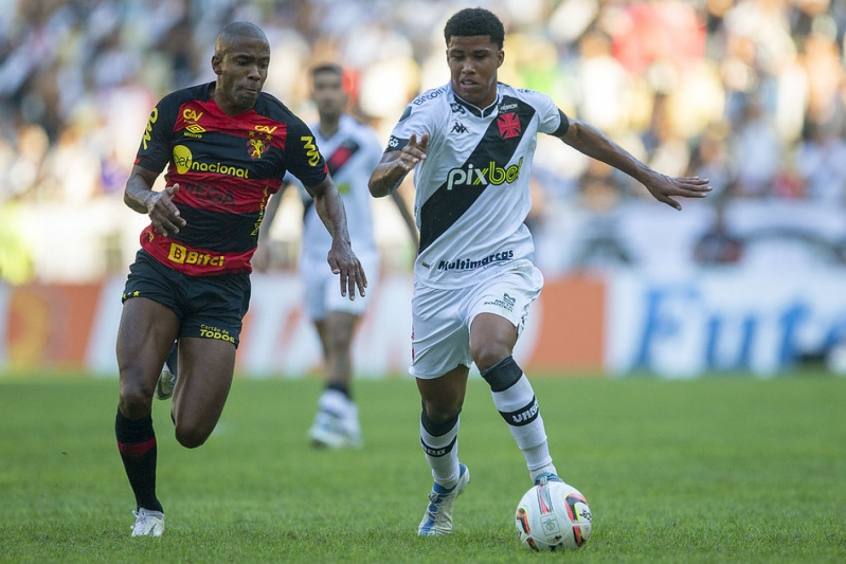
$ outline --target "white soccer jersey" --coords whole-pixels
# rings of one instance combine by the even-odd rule
[[[382,148],[374,132],[351,117],[344,115],[340,119],[338,131],[330,138],[324,138],[320,132],[319,124],[315,123],[309,126],[314,135],[335,184],[343,200],[352,247],[356,255],[363,256],[377,253],[374,237],[371,201],[368,185],[370,175],[381,159]],[[312,200],[305,191],[301,189],[305,206],[302,239],[301,261],[317,261],[324,266],[332,239],[317,213]]]
[[[567,129],[569,121],[548,96],[531,90],[518,89],[499,83],[495,102],[485,109],[478,108],[460,99],[448,85],[425,92],[411,102],[394,128],[388,144],[388,150],[402,149],[413,135],[429,134],[427,158],[415,168],[415,214],[420,233],[420,247],[414,270],[417,281],[428,286],[445,289],[467,287],[495,274],[493,266],[524,258],[533,259],[534,243],[524,222],[530,209],[529,183],[537,133],[559,134]]]

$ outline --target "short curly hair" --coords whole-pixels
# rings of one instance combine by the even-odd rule
[[[454,14],[447,22],[444,29],[445,40],[448,46],[451,36],[482,36],[487,35],[501,50],[504,39],[504,26],[498,17],[490,11],[483,8],[465,8]]]

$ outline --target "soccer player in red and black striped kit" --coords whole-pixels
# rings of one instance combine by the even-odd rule
[[[177,91],[163,98],[151,113],[125,193],[125,203],[135,211],[149,215],[152,223],[141,234],[141,246],[127,280],[116,350],[120,373],[120,395],[115,427],[119,451],[137,503],[132,536],[160,536],[164,529],[164,512],[155,492],[156,442],[151,419],[152,396],[164,361],[175,339],[179,339],[179,376],[171,412],[177,440],[189,449],[203,445],[219,419],[232,381],[236,347],[250,295],[250,264],[268,198],[279,189],[286,170],[301,180],[314,198],[316,208],[333,240],[327,259],[332,270],[340,275],[340,292],[353,300],[356,288],[363,297],[367,282],[361,265],[351,249],[343,206],[309,128],[278,100],[262,91],[270,59],[269,44],[263,32],[251,23],[237,22],[225,26],[216,39],[212,64],[217,81]],[[154,193],[152,185],[167,164],[166,189]]]

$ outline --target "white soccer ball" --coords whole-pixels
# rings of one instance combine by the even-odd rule
[[[536,551],[549,551],[580,548],[588,541],[591,532],[592,516],[586,498],[577,490],[564,482],[552,481],[545,484],[534,486],[526,492],[518,504],[515,515],[515,522],[521,542],[526,546]]]

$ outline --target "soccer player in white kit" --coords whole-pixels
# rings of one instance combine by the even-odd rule
[[[416,378],[423,405],[420,423],[420,441],[435,480],[418,533],[421,537],[451,533],[453,503],[469,481],[469,470],[459,462],[457,434],[470,362],[475,362],[490,387],[496,409],[501,413],[525,459],[534,483],[560,479],[551,458],[539,406],[530,383],[511,355],[529,307],[542,290],[543,278],[533,263],[533,241],[524,221],[530,208],[529,181],[538,132],[555,136],[582,153],[605,162],[638,180],[658,200],[680,210],[676,196],[701,198],[710,190],[707,180],[696,178],[670,178],[647,167],[588,124],[566,117],[545,94],[497,83],[497,70],[504,60],[502,22],[489,11],[479,8],[460,10],[448,20],[444,30],[451,81],[444,86],[423,93],[413,100],[396,124],[384,156],[370,178],[370,191],[376,198],[390,194],[410,171],[414,170],[416,220],[420,229],[420,246],[414,269],[415,282],[412,303],[412,360],[410,371]]]
[[[306,191],[300,189],[305,204],[300,259],[300,273],[304,288],[306,313],[313,322],[319,336],[326,366],[326,387],[318,401],[317,413],[309,434],[314,445],[336,448],[361,446],[362,440],[357,407],[352,398],[351,389],[352,367],[351,346],[356,326],[366,307],[374,286],[372,280],[367,295],[351,300],[340,295],[334,275],[325,267],[326,257],[331,245],[331,238],[320,220]],[[318,108],[319,122],[310,125],[344,204],[352,246],[367,272],[379,272],[379,258],[373,231],[372,203],[368,188],[369,175],[381,159],[382,147],[373,130],[343,113],[348,101],[342,82],[343,70],[336,64],[323,64],[312,69],[312,98]],[[281,190],[268,204],[260,234],[258,252],[253,262],[260,270],[266,266],[268,256],[266,240],[281,199]],[[393,199],[405,221],[413,241],[417,245],[417,233],[413,217],[399,194],[395,194]]]

